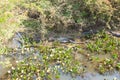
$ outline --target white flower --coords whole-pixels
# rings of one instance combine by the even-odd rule
[[[23,75],[20,75],[20,77],[23,77]]]
[[[12,67],[12,70],[15,70],[15,67]]]
[[[24,70],[22,70],[21,73],[24,73]]]
[[[47,70],[47,74],[48,73],[51,71],[49,67]]]
[[[55,55],[51,54],[50,53],[50,57],[53,57]]]
[[[17,64],[19,61],[16,61]]]
[[[8,72],[9,73],[11,73],[10,69]]]

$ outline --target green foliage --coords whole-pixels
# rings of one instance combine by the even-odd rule
[[[95,34],[97,35],[94,42],[89,42],[91,43],[87,44],[87,48],[92,52],[96,52],[95,51],[99,53],[104,52],[105,53],[109,52],[113,52],[115,50],[119,48],[118,42],[119,44],[120,42],[118,41],[117,40],[117,39],[112,37],[107,34],[103,32],[101,33]]]
[[[71,72],[77,74],[75,73],[79,73],[80,63],[76,61],[74,62],[73,63],[74,59],[71,53],[72,53],[72,49],[56,48],[50,48],[43,46],[42,48],[42,46],[38,48],[40,51],[41,52],[37,54],[39,55],[33,55],[33,54],[32,52],[31,56],[26,59],[25,59],[17,64],[17,68],[12,69],[11,72],[10,74],[9,72],[10,77],[12,80],[15,79],[33,79],[33,76],[36,75],[36,78],[40,78],[42,79],[46,78],[50,80],[52,79],[52,76],[56,75],[56,78],[59,78],[59,74],[58,70],[60,69],[64,72],[66,73],[67,72]],[[74,66],[70,66],[72,65],[74,64]]]
[[[64,32],[68,30],[70,26],[71,23],[74,30],[75,28],[76,23],[79,26],[76,28],[85,27],[93,26],[96,27],[102,27],[104,26],[106,29],[105,25],[102,25],[103,24],[101,23],[106,24],[107,27],[115,27],[119,28],[119,14],[118,14],[120,10],[119,8],[120,4],[119,5],[119,0],[110,0],[112,1],[106,0],[99,0],[101,1],[95,0],[60,0],[62,1],[54,0],[43,0],[37,1],[21,0],[17,1],[13,0],[8,0],[10,1],[6,1],[0,2],[0,7],[2,7],[1,11],[0,12],[1,13],[0,16],[0,32],[3,34],[0,34],[1,35],[7,36],[7,32],[8,30],[10,34],[8,36],[9,39],[13,34],[12,33],[17,30],[20,22],[23,25],[21,26],[29,27],[34,29],[36,28],[39,30],[44,31],[41,33],[46,34],[47,34],[47,30],[52,30],[58,32]],[[35,11],[33,10],[35,10],[41,13],[40,16],[41,17],[37,20],[29,20],[27,15],[26,15],[29,10]],[[5,29],[3,27],[4,25]],[[92,24],[96,24],[94,25]],[[7,31],[6,30],[7,27]],[[78,28],[77,30],[79,30]],[[10,29],[12,30],[9,30]]]
[[[120,63],[117,63],[117,68],[120,69]]]
[[[97,69],[100,73],[102,73],[113,70],[114,67],[116,67],[114,63],[115,61],[113,59],[109,59],[107,58],[105,59],[98,63],[100,64],[98,66]]]
[[[2,48],[0,45],[0,54],[6,54],[8,52],[8,48],[6,46],[2,46]]]
[[[34,29],[39,28],[40,28],[41,24],[39,21],[33,20],[24,20],[23,23],[26,27],[29,27]]]

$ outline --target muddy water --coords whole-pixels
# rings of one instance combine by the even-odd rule
[[[10,54],[6,55],[1,55],[0,58],[0,77],[1,77],[7,73],[11,68],[14,64],[17,64],[14,62],[19,61],[19,62],[31,56],[34,56],[39,55],[38,51],[34,51],[36,50],[34,48],[30,48],[30,49],[28,52],[27,50],[23,53],[25,54],[21,54],[22,49],[19,49],[21,48],[23,43],[22,42],[21,40],[22,38],[20,33],[17,33],[13,39],[12,42],[12,46],[9,47],[14,48],[18,48],[17,50],[18,51],[13,53],[11,52]],[[92,70],[89,70],[89,71],[85,73],[80,75],[81,76],[72,77],[70,73],[67,73],[67,74],[63,72],[61,71],[63,70],[59,70],[60,76],[59,80],[120,80],[120,73],[116,71],[112,72],[107,72],[103,74],[100,74],[94,71],[95,72],[89,72]],[[31,54],[32,51],[33,53],[33,51],[37,52],[35,54]],[[35,76],[33,80],[36,80]],[[55,80],[54,78],[53,80]]]

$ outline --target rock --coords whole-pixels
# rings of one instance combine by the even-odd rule
[[[57,38],[56,40],[62,43],[71,43],[69,42],[74,41],[74,39],[65,37],[59,37],[61,38]]]
[[[111,34],[113,35],[111,36],[120,37],[120,33],[119,32],[115,32],[109,31],[110,35]]]
[[[73,38],[61,37],[56,38],[52,37],[47,40],[49,41],[57,41],[61,43],[70,43],[74,42],[74,39]]]

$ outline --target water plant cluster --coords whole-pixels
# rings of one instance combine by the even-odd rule
[[[87,49],[90,50],[91,54],[92,52],[92,56],[94,53],[94,57],[90,58],[90,59],[95,61],[95,59],[97,63],[98,61],[97,67],[96,69],[101,73],[107,72],[115,69],[119,69],[119,56],[120,42],[118,38],[112,36],[105,33],[105,31],[103,31],[99,33],[94,36],[94,41],[87,44]],[[100,56],[100,55],[105,55],[101,57]]]
[[[58,78],[59,78],[59,70],[61,70],[66,73],[70,72],[74,74],[81,73],[83,72],[83,68],[81,67],[80,62],[74,59],[72,52],[73,52],[72,48],[65,48],[67,49],[63,48],[53,48],[46,46],[40,46],[37,50],[39,49],[40,50],[36,52],[31,53],[31,56],[19,62],[17,62],[17,66],[16,67],[12,67],[11,71],[7,74],[11,77],[8,77],[13,80],[20,79],[34,79],[32,78],[38,79],[38,78],[42,79],[46,78],[44,79],[53,79],[53,77]],[[72,66],[73,65],[75,66]]]
[[[13,66],[9,72],[8,70],[8,75],[9,79],[13,80],[20,79],[39,79],[37,80],[45,79],[50,80],[55,79],[59,79],[60,77],[60,71],[71,74],[73,76],[79,75],[88,71],[90,71],[87,69],[91,66],[93,66],[94,67],[89,69],[93,69],[98,72],[102,73],[110,71],[118,70],[120,69],[119,54],[119,43],[118,39],[114,37],[112,39],[111,36],[102,31],[94,35],[90,40],[95,39],[97,40],[95,40],[85,44],[71,44],[73,43],[66,44],[67,46],[63,45],[58,42],[53,42],[52,45],[44,45],[44,43],[40,43],[40,44],[36,46],[34,43],[34,47],[32,46],[27,45],[27,47],[23,49],[24,54],[27,49],[28,53],[30,56],[26,58],[21,61],[16,61],[16,66]],[[29,41],[28,44],[30,44]],[[71,46],[68,46],[69,44]],[[82,55],[82,57],[79,56]],[[94,65],[94,66],[92,65],[93,63]],[[112,47],[114,48],[111,48]],[[86,65],[87,64],[89,65]]]
[[[104,32],[106,31],[103,31],[99,33],[98,32],[97,36],[94,36],[93,40],[95,40],[87,45],[88,49],[92,52],[103,53],[112,53],[114,51],[118,51],[120,47],[118,46],[120,46],[120,42],[119,39],[118,39],[115,37],[109,35]]]

